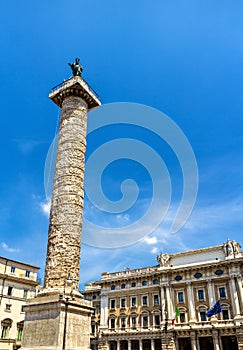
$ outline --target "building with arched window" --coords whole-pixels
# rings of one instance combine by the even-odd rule
[[[37,292],[37,288],[39,284],[37,281],[37,277],[38,267],[13,260],[2,257],[0,257],[0,320],[1,324],[0,337],[0,349],[2,350],[6,349],[13,350],[20,348],[21,345],[22,335],[24,324],[24,313],[22,309],[23,305],[25,305],[27,298],[31,298],[35,296]]]
[[[229,240],[222,245],[173,254],[161,254],[157,256],[157,265],[144,268],[130,269],[112,273],[104,272],[100,280],[87,284],[83,293],[86,298],[93,301],[95,313],[92,319],[92,328],[91,349],[96,350],[218,350],[237,350],[243,349],[243,297],[242,280],[243,254],[239,243]],[[219,299],[221,307],[221,313],[208,318],[206,312],[212,308]]]

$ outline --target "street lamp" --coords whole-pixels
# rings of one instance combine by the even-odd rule
[[[71,287],[73,282],[70,276],[70,272],[65,282],[64,283],[64,296],[65,310],[64,325],[63,340],[63,344],[62,349],[65,350],[66,348],[66,342],[67,324],[67,317],[69,301],[70,297],[66,296],[66,290],[65,288],[66,286]],[[70,294],[71,296],[72,294],[72,289]],[[72,299],[73,301],[73,298]]]

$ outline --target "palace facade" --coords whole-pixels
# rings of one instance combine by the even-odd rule
[[[1,324],[0,335],[0,350],[9,349],[7,350],[12,350],[20,348],[22,337],[24,322],[24,313],[22,308],[28,298],[32,298],[37,294],[38,290],[37,273],[39,268],[35,266],[2,257],[0,257],[0,320]]]
[[[95,312],[92,318],[92,329],[91,348],[95,350],[159,350],[163,349],[174,350],[230,350],[243,349],[243,299],[242,278],[243,254],[240,250],[241,246],[236,241],[228,241],[222,245],[173,254],[161,254],[157,256],[157,265],[144,268],[130,269],[114,273],[104,272],[100,280],[87,284],[83,292],[85,299],[92,300]],[[214,306],[216,300],[220,300],[222,311],[209,319],[205,313]]]

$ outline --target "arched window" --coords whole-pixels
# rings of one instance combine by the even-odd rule
[[[115,329],[116,327],[116,316],[114,315],[110,315],[109,325],[110,329]]]
[[[121,329],[125,329],[126,327],[126,319],[127,315],[125,314],[121,314],[119,315],[120,321],[120,327]]]
[[[137,328],[137,313],[131,313],[130,318],[130,328],[135,329]]]
[[[204,305],[202,305],[197,308],[198,312],[198,318],[199,322],[203,322],[207,321],[206,310],[207,312],[207,307]]]
[[[180,307],[179,310],[179,315],[178,320],[180,323],[184,323],[188,322],[187,313],[187,309],[182,307]]]
[[[1,323],[2,330],[1,333],[1,338],[4,339],[9,337],[9,331],[12,325],[12,320],[8,318],[4,319]]]
[[[18,322],[17,325],[17,330],[18,332],[17,337],[17,341],[21,341],[22,340],[22,336],[24,324],[24,321],[20,321],[22,322]]]
[[[157,285],[159,283],[158,279],[154,279],[153,282],[154,285]]]
[[[230,319],[231,317],[230,313],[230,309],[229,304],[225,303],[223,304],[221,304],[221,311],[222,309],[221,315],[221,319],[226,320]]]

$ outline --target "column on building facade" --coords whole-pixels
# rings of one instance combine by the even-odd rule
[[[238,297],[237,293],[237,289],[236,284],[235,277],[236,276],[232,275],[229,280],[230,286],[231,296],[233,309],[234,311],[234,316],[239,315],[240,315],[240,309]]]
[[[128,339],[128,350],[131,350],[131,341],[132,340]]]
[[[196,318],[195,316],[194,299],[193,291],[192,286],[190,281],[188,281],[187,283],[186,281],[187,287],[188,304],[189,308],[189,322],[194,322]]]
[[[100,308],[100,329],[107,328],[108,326],[108,293],[106,292],[101,292],[100,297],[101,297]]]
[[[117,349],[115,350],[120,350],[120,340],[118,338],[117,343]]]
[[[238,274],[236,278],[236,283],[238,295],[239,304],[240,308],[240,314],[243,314],[243,293],[242,282],[242,278],[241,274]]]
[[[214,305],[215,303],[215,295],[214,286],[211,279],[207,279],[208,297],[209,295],[209,305],[210,307]]]
[[[139,339],[139,350],[143,350],[143,344],[142,339]],[[117,348],[117,350],[118,350],[118,349]]]
[[[213,341],[214,345],[214,350],[220,350],[219,337],[218,332],[216,331],[214,332],[212,332]]]
[[[191,350],[197,350],[197,343],[196,334],[195,332],[191,332],[190,334],[191,342]]]
[[[167,317],[165,318],[170,319],[172,318],[172,304],[171,293],[171,289],[169,284],[166,284],[165,288],[166,290],[166,305]]]
[[[166,318],[165,311],[166,311],[166,307],[165,292],[165,286],[163,285],[161,285],[161,303],[162,311],[161,318],[163,322]]]
[[[154,339],[151,338],[151,350],[155,350],[155,343]]]

